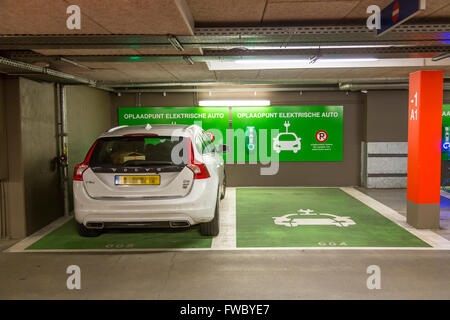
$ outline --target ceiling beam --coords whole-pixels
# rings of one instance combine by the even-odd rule
[[[269,50],[205,50],[203,55],[141,55],[137,56],[123,55],[96,55],[94,51],[91,55],[64,55],[64,57],[57,55],[44,55],[31,51],[7,51],[5,55],[12,59],[18,60],[30,63],[41,62],[53,62],[62,61],[87,68],[89,67],[80,64],[88,62],[128,62],[132,63],[147,62],[181,62],[192,64],[196,62],[222,61],[226,61],[242,59],[307,59],[313,56],[332,58],[375,58],[384,59],[407,58],[430,58],[449,49],[447,46],[422,46],[418,47],[410,46],[394,46],[392,47],[378,47],[333,49],[309,49]]]
[[[189,36],[183,36],[177,35],[176,39],[185,48],[217,49],[236,48],[245,48],[250,49],[256,46],[268,46],[282,48],[287,46],[373,44],[434,45],[450,45],[450,24],[435,24],[431,25],[402,25],[394,31],[378,38],[375,32],[368,29],[364,26],[336,26],[314,27],[272,27],[250,28],[203,28],[195,29],[195,35]],[[51,49],[118,49],[169,48],[173,46],[167,35],[70,35],[65,36],[33,35],[0,35],[0,50]]]

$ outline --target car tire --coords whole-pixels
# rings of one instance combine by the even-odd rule
[[[101,231],[96,229],[89,229],[84,226],[84,224],[80,223],[78,223],[78,227],[77,227],[79,235],[83,237],[96,237],[100,235],[101,233]]]
[[[224,176],[222,184],[222,188],[221,192],[222,191],[220,196],[220,200],[223,200],[225,198],[226,192],[226,174],[224,171]]]
[[[219,233],[219,200],[217,197],[216,204],[214,218],[209,222],[200,224],[200,231],[201,235],[206,236],[217,236]]]

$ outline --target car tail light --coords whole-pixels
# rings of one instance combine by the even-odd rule
[[[79,164],[75,167],[73,180],[79,181],[83,181],[83,177],[82,176],[85,170],[86,170],[90,167],[82,162],[81,164]]]
[[[75,166],[73,180],[76,181],[83,181],[83,174],[89,167],[89,161],[93,151],[97,143],[97,141],[96,140],[88,152],[83,162]]]
[[[210,174],[205,164],[196,161],[194,156],[194,152],[193,145],[190,139],[188,138],[187,137],[188,152],[189,150],[188,162],[186,165],[194,174],[194,179],[205,179],[210,177]]]

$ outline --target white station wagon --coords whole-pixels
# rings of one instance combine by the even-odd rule
[[[226,189],[226,179],[222,154],[223,150],[218,150],[213,142],[214,137],[196,125],[149,125],[143,126],[123,126],[114,128],[103,134],[95,141],[83,162],[76,166],[73,179],[75,219],[78,223],[79,235],[91,237],[99,235],[104,228],[180,228],[200,224],[201,235],[214,236],[219,233],[219,201],[224,198]],[[227,149],[222,144],[221,149]]]

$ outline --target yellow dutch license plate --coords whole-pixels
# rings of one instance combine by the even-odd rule
[[[118,185],[160,185],[160,176],[158,175],[122,175],[120,176],[115,176],[115,184]]]

